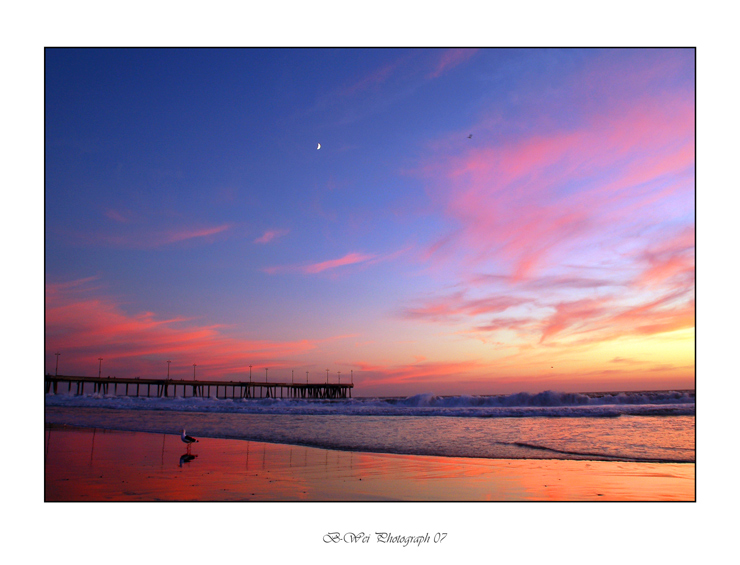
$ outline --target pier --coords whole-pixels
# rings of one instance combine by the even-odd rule
[[[196,397],[225,399],[230,398],[338,399],[351,398],[352,384],[337,384],[261,382],[168,379],[71,376],[45,374],[45,393],[65,393],[71,394],[80,395],[90,391],[94,394],[154,397]]]

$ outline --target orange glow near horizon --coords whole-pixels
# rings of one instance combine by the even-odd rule
[[[396,362],[389,360],[385,351],[373,362],[366,356],[353,359],[340,352],[357,336],[335,336],[329,339],[279,342],[238,338],[227,328],[197,325],[194,321],[182,319],[158,320],[153,313],[130,315],[108,297],[86,297],[88,281],[81,281],[80,285],[47,286],[47,372],[53,372],[56,351],[63,351],[60,374],[92,374],[88,366],[97,368],[98,351],[105,351],[104,373],[119,376],[160,376],[167,368],[166,359],[198,359],[200,379],[245,378],[253,364],[253,376],[266,365],[274,370],[269,374],[278,381],[297,369],[301,380],[308,369],[314,382],[324,374],[325,359],[333,357],[331,376],[341,369],[345,377],[352,368],[358,395],[414,394],[420,392],[483,394],[549,390],[578,391],[667,389],[692,389],[694,381],[694,330],[692,309],[685,310],[686,323],[654,320],[652,326],[625,334],[619,327],[639,322],[638,310],[652,309],[648,304],[614,317],[600,339],[561,334],[580,320],[602,313],[601,303],[569,305],[543,320],[539,347],[513,342],[502,348],[484,339],[466,341],[460,350],[466,361],[447,361],[444,348],[429,352],[429,356],[415,354],[413,363],[403,362],[411,354],[405,354]],[[414,311],[423,316],[450,315],[452,305]],[[500,307],[491,303],[483,305],[453,306],[461,311]],[[182,371],[183,361],[172,366],[174,376]],[[184,369],[190,375],[192,364],[187,362]],[[76,348],[66,344],[86,344]]]

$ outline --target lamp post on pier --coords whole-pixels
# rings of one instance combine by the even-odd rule
[[[266,374],[266,381],[265,381],[267,384],[268,380],[268,369],[266,366],[265,370]]]
[[[99,362],[99,378],[101,378],[102,374],[102,362],[103,358],[98,358]]]
[[[197,365],[194,362],[193,366],[194,370],[193,375],[193,379],[195,382],[196,376],[196,374],[195,369]]]
[[[169,380],[170,376],[170,366],[171,360],[167,360],[167,380]]]
[[[56,358],[56,363],[55,376],[58,376],[58,363],[60,354],[58,351],[56,354],[55,352]]]
[[[353,370],[351,370],[351,384],[353,384]]]
[[[250,372],[249,374],[250,384],[252,381],[252,365],[249,365]]]
[[[309,371],[306,371],[306,382],[308,385],[309,379]]]
[[[327,367],[326,371],[327,375],[326,380],[326,384],[328,384],[328,376],[329,370]]]
[[[341,371],[336,372],[338,373],[338,383],[341,384]]]

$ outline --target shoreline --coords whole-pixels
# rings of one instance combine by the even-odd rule
[[[696,461],[649,459],[642,460],[616,457],[609,459],[604,456],[593,456],[587,453],[580,453],[578,457],[570,458],[546,457],[478,457],[462,455],[454,456],[399,452],[401,451],[376,451],[357,449],[350,449],[339,447],[328,448],[323,446],[297,442],[296,443],[246,439],[242,437],[215,436],[199,434],[198,439],[234,441],[268,444],[296,448],[303,448],[373,455],[392,455],[414,457],[424,457],[447,460],[496,461],[583,461],[592,463],[600,462],[691,465],[695,465]],[[145,434],[162,435],[160,431],[133,430],[114,427],[67,424],[61,424],[45,422],[45,430],[64,429],[75,430],[95,430],[102,432],[141,433]],[[547,450],[559,453],[561,452],[547,448]],[[179,436],[169,433],[165,435]]]
[[[190,448],[192,458],[187,458],[187,448],[177,435],[113,430],[52,424],[45,424],[45,501],[482,501],[695,501],[695,463],[638,463],[634,462],[548,459],[489,459],[343,451],[295,445],[230,439],[202,438]]]

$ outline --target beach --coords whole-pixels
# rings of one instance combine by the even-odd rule
[[[47,424],[45,430],[45,501],[453,501],[695,501],[695,464],[543,459],[496,459],[422,456],[348,451],[233,439],[202,438],[190,448],[191,460],[186,457],[188,449],[178,435],[110,430]]]

